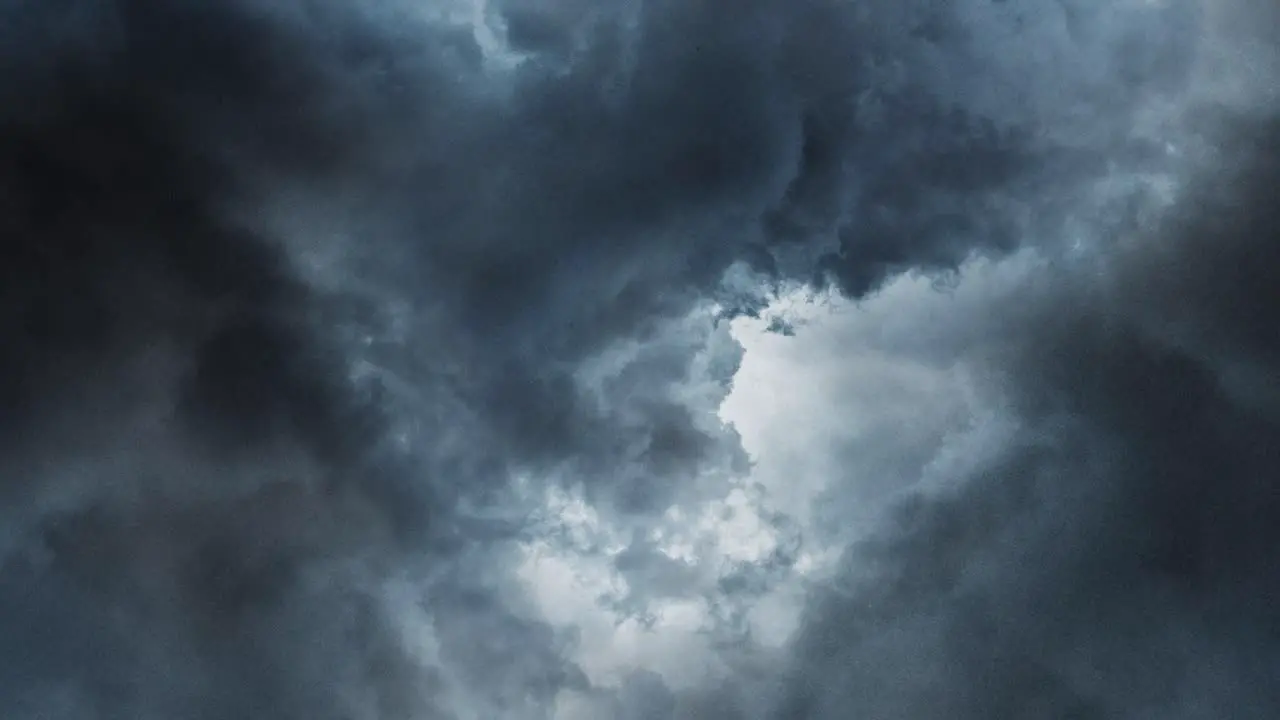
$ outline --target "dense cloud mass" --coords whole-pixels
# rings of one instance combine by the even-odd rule
[[[1195,187],[1193,207],[1171,210],[1159,233],[1109,257],[1103,278],[1068,279],[1038,299],[1030,312],[1001,312],[998,394],[1020,425],[1010,440],[974,463],[962,486],[911,497],[892,511],[887,530],[846,550],[837,584],[814,595],[810,624],[799,636],[783,717],[829,717],[854,707],[872,717],[1271,717],[1280,703],[1271,681],[1280,662],[1272,603],[1280,582],[1276,558],[1277,466],[1276,341],[1266,313],[1276,303],[1277,219],[1271,198],[1277,180],[1275,120],[1233,131],[1252,135],[1246,168],[1213,176],[1214,187]]]
[[[1253,0],[739,0],[368,0],[0,0],[0,710],[7,719],[406,719],[1263,718],[1279,716],[1280,476],[1280,249],[1273,189],[1280,186],[1280,111],[1273,82],[1280,11]]]

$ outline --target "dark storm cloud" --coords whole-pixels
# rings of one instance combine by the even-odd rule
[[[983,80],[944,81],[930,75],[939,55],[1000,75],[989,83],[1013,94],[1046,95],[1035,80],[1010,71],[993,47],[967,35],[926,40],[913,30],[934,10],[754,1],[725,10],[716,3],[617,3],[586,13],[570,3],[500,4],[496,9],[526,60],[490,94],[432,95],[422,139],[405,142],[403,163],[374,170],[376,192],[356,201],[350,215],[396,241],[378,251],[396,259],[401,276],[385,267],[370,270],[370,285],[399,290],[436,311],[414,331],[445,338],[466,369],[457,378],[470,408],[501,429],[497,443],[538,466],[601,453],[600,432],[626,434],[577,398],[568,374],[577,363],[624,338],[651,338],[707,294],[734,261],[745,261],[777,280],[810,280],[861,296],[894,274],[918,268],[945,272],[976,252],[1003,253],[1061,219],[1081,179],[1107,172],[1107,159],[1143,143],[1124,133],[1130,108],[1105,59],[1097,77],[1060,79],[1047,106],[987,118],[965,104],[960,86],[983,87]],[[1065,60],[1100,49],[1115,51],[1104,32],[1075,48],[1050,24],[1027,31]],[[678,423],[681,454],[706,452],[676,406],[661,412]],[[987,8],[973,22],[1015,34],[1021,19]],[[1058,123],[1064,107],[1104,118],[1082,130]],[[1141,17],[1163,31],[1184,7],[1178,4]],[[725,302],[749,310],[764,292],[757,286]],[[378,365],[401,365],[403,352],[395,344]],[[1162,83],[1185,74],[1155,62]],[[1111,89],[1104,106],[1090,94],[1096,85]],[[1122,87],[1144,87],[1146,76],[1118,82]]]
[[[232,219],[231,207],[245,188],[232,156],[242,152],[285,172],[324,172],[345,149],[343,133],[331,132],[307,95],[319,87],[318,68],[288,59],[309,44],[252,13],[186,3],[19,3],[5,7],[7,101],[0,125],[4,239],[0,255],[4,344],[0,359],[6,546],[3,562],[8,643],[0,679],[8,712],[71,717],[350,717],[358,700],[343,698],[344,686],[374,695],[384,717],[423,712],[432,694],[415,692],[389,625],[360,581],[343,583],[343,565],[361,552],[391,544],[394,484],[370,452],[383,420],[345,388],[346,359],[312,327],[318,298],[296,278],[282,247]]]
[[[538,717],[561,689],[589,685],[564,656],[567,641],[531,614],[507,572],[514,562],[494,541],[528,532],[509,478],[518,470],[586,481],[594,498],[621,516],[654,514],[704,471],[743,466],[735,434],[698,414],[722,399],[740,353],[710,323],[682,323],[739,260],[776,279],[818,280],[859,296],[901,271],[951,269],[971,253],[1012,250],[1025,215],[1057,217],[1039,194],[1096,170],[1098,155],[1129,143],[1102,132],[1081,150],[1049,130],[1056,107],[989,118],[929,75],[938,55],[1004,74],[987,50],[932,9],[870,12],[823,2],[656,2],[588,11],[575,2],[498,6],[521,66],[506,71],[464,26],[426,19],[410,4],[9,1],[0,6],[0,333],[0,463],[4,543],[0,548],[0,622],[9,641],[0,664],[0,697],[18,717],[367,718],[448,717],[453,711]],[[619,697],[641,717],[661,716],[673,703],[640,675]],[[1168,70],[1152,60],[1117,82],[1131,89]],[[606,354],[631,341],[650,345],[610,365]],[[388,599],[393,580],[417,588],[399,605]],[[709,388],[691,410],[683,386],[700,381]],[[1015,29],[1013,18],[991,11],[980,21]],[[1076,85],[1054,91],[1091,107]],[[592,362],[604,368],[602,381],[583,380]],[[1108,130],[1129,111],[1113,102]]]
[[[1251,118],[1227,125],[1225,152],[1146,238],[1103,262],[1106,271],[1063,276],[1029,309],[999,311],[1007,326],[984,356],[985,367],[1001,376],[994,390],[1022,425],[1011,446],[994,452],[975,475],[953,489],[907,501],[883,533],[848,550],[840,584],[816,596],[798,645],[790,689],[777,717],[977,718],[1272,717],[1280,707],[1272,679],[1280,662],[1273,600],[1280,589],[1277,543],[1280,412],[1274,388],[1280,369],[1271,316],[1277,306],[1279,223],[1271,196],[1279,178],[1276,120]]]

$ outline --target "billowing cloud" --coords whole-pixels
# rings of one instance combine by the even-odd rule
[[[884,527],[846,550],[836,585],[815,595],[795,649],[797,660],[781,717],[825,717],[853,711],[877,717],[1268,717],[1277,710],[1266,677],[1276,662],[1268,603],[1280,574],[1272,556],[1276,427],[1273,339],[1259,326],[1276,297],[1269,278],[1277,229],[1266,189],[1276,182],[1274,120],[1233,130],[1253,135],[1247,169],[1207,173],[1150,236],[1108,259],[1103,276],[1070,274],[1036,294],[1032,311],[993,308],[1005,325],[980,367],[1000,369],[1000,380],[985,387],[1019,424],[1012,437],[943,489],[927,488],[911,494]]]
[[[0,5],[0,478],[0,708],[14,718],[765,717],[1270,716],[1266,672],[1276,662],[1265,599],[1276,590],[1270,537],[1275,351],[1265,313],[1274,300],[1267,196],[1274,132],[1256,117],[1227,128],[1218,118],[1263,113],[1266,13],[1243,3],[1042,1],[946,3],[722,2],[195,2],[11,0]],[[751,321],[839,358],[816,372],[802,358],[752,381]],[[828,295],[863,324],[827,333],[776,310],[780,296]],[[750,396],[779,386],[802,425],[751,424]],[[808,369],[813,392],[789,395],[784,374]],[[781,443],[794,453],[793,471],[766,454]],[[951,281],[957,300],[925,288]]]

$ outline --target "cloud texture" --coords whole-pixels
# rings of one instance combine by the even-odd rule
[[[1264,718],[1277,714],[1276,544],[1280,347],[1275,333],[1277,130],[1269,82],[1276,11],[1246,2],[1039,0],[841,3],[824,0],[436,2],[6,0],[0,4],[0,630],[0,709],[13,718],[769,718]],[[738,332],[752,318],[828,363],[799,358],[764,379],[804,423],[760,433],[721,417],[753,361]],[[797,292],[832,298],[852,320],[797,322],[776,301]],[[770,465],[768,442],[791,447],[792,462]]]

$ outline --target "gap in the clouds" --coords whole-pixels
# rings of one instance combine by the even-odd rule
[[[965,333],[981,324],[984,306],[1023,283],[1033,261],[1021,256],[1005,262],[973,261],[945,285],[932,276],[904,276],[856,304],[802,288],[780,293],[757,313],[730,320],[726,331],[745,350],[730,389],[717,408],[718,419],[734,427],[752,463],[749,472],[722,485],[720,494],[677,503],[652,518],[625,521],[591,505],[580,488],[553,487],[542,501],[542,533],[522,544],[520,575],[545,618],[556,627],[572,628],[578,639],[575,660],[596,686],[617,686],[634,668],[658,672],[672,688],[695,684],[724,668],[718,649],[727,632],[747,632],[751,642],[766,648],[783,648],[799,626],[808,587],[834,571],[841,552],[850,540],[868,532],[888,504],[934,475],[956,470],[945,447],[964,447],[967,459],[1001,441],[991,424],[980,420],[967,379],[957,367]],[[778,332],[781,323],[795,332]]]
[[[777,292],[754,312],[716,325],[742,351],[729,388],[718,395],[701,373],[714,359],[694,362],[693,378],[674,395],[703,410],[712,396],[718,420],[732,427],[750,461],[748,469],[706,482],[711,490],[677,497],[669,507],[636,518],[594,502],[581,485],[551,483],[540,503],[538,533],[521,543],[518,575],[543,620],[575,638],[570,656],[596,689],[621,688],[634,671],[655,672],[676,692],[733,675],[733,664],[743,651],[784,652],[803,625],[811,590],[843,572],[845,549],[874,533],[905,497],[950,492],[1006,450],[1019,428],[982,378],[983,356],[1009,331],[1005,323],[1037,298],[1046,278],[1065,272],[1090,272],[1091,263],[1068,256],[1096,254],[1091,248],[1065,254],[1030,248],[1002,258],[974,257],[949,276],[909,272],[855,302],[800,287]],[[602,363],[604,374],[644,353],[630,344]],[[590,693],[565,689],[563,702],[591,702]],[[716,316],[716,309],[703,307],[685,330]]]
[[[991,309],[1007,305],[1011,296],[1032,297],[1036,279],[1056,263],[1038,251],[1026,250],[1001,259],[975,257],[948,275],[914,273],[898,277],[868,297],[855,301],[799,289],[780,295],[763,313],[733,319],[732,334],[745,350],[732,390],[719,409],[720,418],[735,427],[753,464],[749,481],[768,497],[771,508],[791,519],[804,537],[796,576],[817,582],[833,571],[844,547],[874,531],[890,506],[915,493],[939,491],[955,478],[969,474],[963,464],[981,462],[1006,443],[1010,430],[994,399],[980,391],[972,374],[973,354],[1001,333],[1000,320]],[[780,322],[795,332],[778,333]]]

